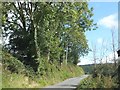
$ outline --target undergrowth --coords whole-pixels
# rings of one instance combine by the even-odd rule
[[[99,76],[95,78],[92,78],[90,75],[89,77],[81,81],[79,87],[78,85],[77,90],[85,90],[87,88],[91,89],[89,88],[93,89],[92,88],[94,89],[95,88],[101,88],[101,90],[104,88],[117,88],[117,86],[115,78],[111,78],[111,76]]]
[[[32,78],[27,76],[23,74],[12,73],[8,70],[4,70],[2,76],[2,87],[5,88],[38,88],[54,84],[62,81],[68,78],[79,76],[83,74],[83,72],[81,68],[80,67],[72,66],[66,66],[62,67],[60,71],[57,71],[57,70],[54,72],[47,72],[49,73],[40,77],[38,76],[37,78],[37,75],[33,77]]]
[[[2,82],[2,88],[38,88],[48,86],[48,85],[52,85],[56,83],[60,82],[68,78],[79,76],[83,75],[84,73],[83,69],[81,67],[71,64],[68,63],[68,65],[63,64],[60,66],[56,66],[56,64],[50,64],[46,62],[44,65],[48,68],[41,68],[43,69],[42,71],[34,72],[33,69],[28,66],[24,66],[21,62],[14,57],[7,53],[4,53],[3,60],[3,65]]]

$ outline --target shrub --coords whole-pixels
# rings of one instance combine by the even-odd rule
[[[25,67],[23,63],[16,58],[12,56],[12,55],[8,53],[3,51],[2,54],[3,65],[5,69],[12,71],[10,72],[20,73],[24,73],[25,71]]]
[[[38,75],[37,74],[33,69],[33,68],[28,65],[26,66],[24,67],[26,67],[25,74],[27,76],[31,78],[31,79],[35,79]]]
[[[78,90],[82,90],[83,89],[84,90],[86,88],[102,88],[100,89],[105,88],[117,88],[117,85],[114,79],[111,78],[111,76],[106,77],[106,76],[97,75],[99,76],[95,78],[92,78],[91,76],[87,78],[82,81],[81,82],[77,89]]]

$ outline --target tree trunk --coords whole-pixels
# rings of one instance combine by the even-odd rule
[[[37,32],[36,28],[34,28],[34,39],[35,45],[36,49],[35,47],[37,55],[37,60],[41,59],[40,58],[40,51],[37,41]],[[39,63],[41,63],[40,60]],[[33,26],[35,27],[35,25]]]
[[[113,54],[114,56],[113,57],[115,68],[117,64],[116,61],[115,50],[115,46],[114,37],[115,39],[114,35],[114,31],[112,30],[111,29],[112,37],[112,44]]]
[[[30,16],[31,20],[31,24],[33,25],[34,35],[34,40],[36,52],[36,59],[38,63],[38,60],[40,65],[41,63],[40,59],[39,61],[40,57],[40,48],[39,48],[37,36],[38,36],[37,33],[37,28],[36,30],[37,25],[34,21],[33,15],[36,9],[36,5],[35,7],[33,11],[32,12],[33,6],[32,8],[33,5],[31,3],[31,8],[30,12],[31,16],[30,14],[31,18]]]
[[[68,50],[66,50],[66,54],[65,57],[66,55],[65,59],[65,63],[67,66],[67,60],[68,62],[67,58],[68,60]]]
[[[47,60],[49,63],[50,57],[50,50],[48,50]]]

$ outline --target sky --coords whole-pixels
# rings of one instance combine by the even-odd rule
[[[106,58],[113,58],[112,45],[112,34],[111,32],[115,33],[114,34],[114,40],[116,48],[117,49],[118,45],[117,47],[118,39],[118,2],[89,2],[88,5],[89,3],[89,8],[92,7],[95,9],[93,11],[94,15],[93,17],[94,23],[97,23],[98,29],[96,30],[91,31],[87,31],[85,34],[88,41],[88,44],[90,49],[94,49],[96,46],[96,57],[98,58],[98,62],[99,64],[99,59],[102,59],[102,62],[105,62],[106,60]],[[80,63],[78,65],[90,64],[93,63],[93,54],[91,51],[88,55],[81,58],[80,59]],[[115,53],[116,55],[116,59],[117,57],[117,53]],[[107,52],[105,53],[104,53],[103,52]],[[95,0],[91,0],[93,1]],[[104,54],[102,55],[102,53]]]

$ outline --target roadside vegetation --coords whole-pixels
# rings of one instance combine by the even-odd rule
[[[71,74],[71,71],[69,67],[64,67],[67,69],[61,69],[61,71],[58,71],[57,68],[55,73],[55,71],[53,72],[49,72],[49,75],[45,75],[40,77],[37,75],[31,74],[34,76],[32,77],[27,76],[24,74],[11,73],[10,71],[6,71],[4,70],[2,78],[2,84],[3,82],[2,87],[3,88],[39,88],[55,84],[60,82],[68,78],[79,76],[83,75],[82,69],[79,67],[71,66],[71,68],[76,69],[77,69],[77,71],[73,71]]]
[[[7,53],[4,53],[5,56],[7,56],[2,59],[6,61],[6,62],[7,63],[3,64],[4,69],[3,67],[2,78],[2,88],[38,88],[54,84],[62,81],[68,78],[79,76],[83,75],[84,73],[83,69],[81,67],[69,64],[67,65],[61,65],[61,67],[56,67],[56,65],[54,64],[51,65],[46,63],[47,66],[48,64],[49,70],[43,72],[43,75],[41,75],[30,68],[26,68],[14,57]],[[13,71],[10,71],[11,70]]]
[[[92,72],[89,77],[80,82],[80,84],[77,88],[77,90],[82,90],[83,88],[83,90],[87,88],[95,88],[93,89],[98,88],[102,88],[100,89],[105,88],[118,88],[119,84],[118,79],[118,71],[117,67],[114,66],[114,63],[106,63],[104,64],[98,64],[97,63],[96,68],[94,66],[94,63],[93,66],[91,66],[95,68],[93,68],[91,68],[92,70]],[[90,71],[91,73],[91,70]]]
[[[80,82],[82,83],[78,86],[77,90],[83,90],[87,88],[89,89],[92,88],[90,89],[95,88],[93,89],[98,88],[102,88],[100,89],[107,88],[117,88],[118,86],[119,85],[115,83],[117,83],[116,78],[112,78],[109,76],[98,76],[94,78],[90,76],[89,77],[85,79],[82,81]]]

